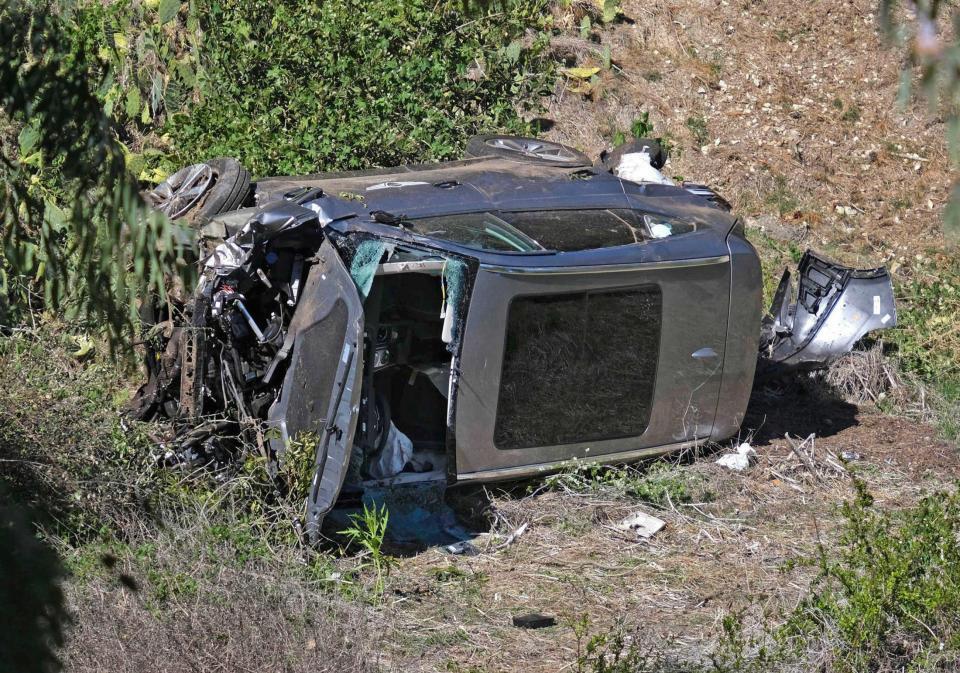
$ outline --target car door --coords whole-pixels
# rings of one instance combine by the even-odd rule
[[[333,507],[346,475],[357,419],[361,385],[364,318],[362,304],[356,286],[334,247],[327,239],[320,247],[315,264],[311,267],[296,311],[291,321],[292,349],[289,363],[279,398],[270,409],[269,420],[279,436],[272,440],[275,451],[281,456],[293,442],[309,442],[314,445],[315,467],[307,498],[307,532],[312,539],[316,538],[324,516]]]
[[[569,459],[621,460],[688,446],[711,436],[722,377],[730,292],[730,260],[722,232],[706,228],[632,246],[632,260],[606,264],[539,267],[522,264],[481,264],[475,280],[463,339],[455,421],[456,478],[460,480],[507,478],[532,474]]]

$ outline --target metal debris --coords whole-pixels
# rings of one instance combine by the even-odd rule
[[[892,283],[888,271],[882,267],[864,270],[856,270],[830,262],[808,250],[801,260],[797,270],[798,280],[794,302],[794,284],[789,270],[784,272],[769,312],[762,322],[761,341],[760,374],[787,369],[824,367],[836,358],[852,350],[857,341],[871,331],[896,326],[897,320]]]
[[[445,546],[444,549],[447,553],[454,555],[475,556],[479,554],[479,550],[468,540],[464,540]]]

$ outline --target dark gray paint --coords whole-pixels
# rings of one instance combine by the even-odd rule
[[[363,233],[415,248],[471,259],[472,287],[463,334],[452,367],[452,477],[457,480],[485,480],[535,474],[572,458],[607,461],[631,459],[666,452],[707,440],[723,440],[738,432],[750,395],[756,366],[761,315],[762,280],[758,256],[724,203],[707,190],[625,182],[601,170],[564,169],[493,158],[480,158],[451,163],[362,172],[261,180],[257,187],[259,202],[278,198],[298,187],[320,188],[326,194],[303,204],[321,214],[326,228],[347,235]],[[508,308],[514,296],[632,287],[651,283],[660,287],[663,299],[663,322],[653,404],[649,424],[641,436],[584,443],[505,450],[497,449],[493,439]],[[374,222],[369,214],[376,209],[411,218],[492,210],[586,209],[591,208],[631,208],[695,221],[696,232],[637,244],[595,250],[517,254],[480,251],[414,234],[400,226]],[[826,347],[831,348],[876,325],[867,321]]]
[[[294,336],[294,344],[280,396],[269,412],[269,424],[279,431],[280,437],[273,440],[276,453],[281,456],[290,442],[307,432],[318,437],[315,455],[316,466],[307,501],[307,533],[315,539],[323,518],[335,502],[345,478],[355,432],[361,387],[363,328],[363,308],[356,288],[340,257],[329,241],[323,241],[304,286],[302,298],[290,326]]]
[[[602,456],[615,460],[616,454],[708,437],[712,434],[726,344],[726,316],[729,300],[730,267],[727,255],[717,257],[629,266],[553,269],[511,268],[480,266],[468,312],[460,364],[461,371],[455,429],[457,478],[469,479],[507,468],[526,466],[532,470],[575,457],[583,459]],[[642,436],[558,446],[505,450],[496,449],[493,438],[507,314],[513,296],[544,294],[646,285],[657,284],[663,293],[663,313],[659,360],[650,422]],[[698,358],[693,354],[704,349],[713,349],[716,357]]]

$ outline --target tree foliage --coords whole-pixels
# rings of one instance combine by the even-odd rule
[[[174,267],[179,256],[169,221],[146,211],[135,182],[128,173],[113,119],[106,115],[98,95],[103,83],[81,43],[71,40],[60,14],[49,8],[11,0],[0,8],[0,109],[19,131],[15,148],[5,143],[0,154],[0,232],[3,244],[3,295],[15,305],[17,287],[28,293],[41,287],[48,307],[67,306],[105,326],[113,344],[117,345],[133,311],[135,288],[130,279],[162,289],[164,270]]]
[[[314,3],[220,0],[138,2],[132,1],[5,0],[0,6],[0,195],[3,250],[0,323],[10,325],[18,321],[17,308],[40,307],[92,318],[91,325],[105,325],[115,345],[134,314],[135,297],[146,284],[161,290],[166,269],[182,264],[170,222],[146,212],[137,191],[183,165],[218,155],[236,156],[257,174],[288,174],[455,157],[466,137],[481,130],[528,131],[518,113],[544,93],[549,66],[543,52],[546,0],[464,4],[457,0],[381,0]]]

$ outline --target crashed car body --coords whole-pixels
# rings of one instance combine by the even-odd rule
[[[602,166],[501,152],[454,162],[361,172],[261,179],[251,189],[257,205],[213,218],[202,229],[209,255],[175,359],[181,363],[161,387],[180,391],[175,413],[196,424],[219,414],[267,427],[261,447],[272,461],[304,441],[315,458],[315,472],[307,499],[307,527],[313,535],[341,492],[375,484],[444,479],[451,483],[509,479],[538,474],[571,460],[623,462],[734,436],[744,417],[758,362],[802,366],[822,364],[848,348],[867,331],[896,322],[889,277],[883,269],[855,272],[808,253],[800,267],[798,300],[792,303],[789,274],[780,285],[773,315],[762,322],[762,278],[758,256],[726,202],[705,186],[624,180]]]

